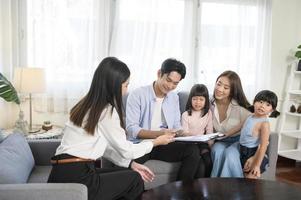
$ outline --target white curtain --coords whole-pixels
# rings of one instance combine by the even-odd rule
[[[184,62],[188,70],[188,77],[192,77],[194,73],[194,44],[195,40],[192,17],[194,12],[194,1],[190,0],[116,0],[116,15],[114,23],[111,46],[110,50],[110,54],[118,57],[127,63],[131,71],[130,89],[144,85],[151,84],[157,77],[157,72],[160,67],[162,62],[166,59],[172,57]],[[183,87],[192,84],[192,79],[187,78],[179,85]]]
[[[47,70],[48,89],[45,94],[35,102],[35,110],[41,112],[55,113],[68,112],[75,102],[86,93],[90,84],[94,70],[103,57],[110,55],[115,56],[127,63],[132,73],[130,84],[130,90],[143,85],[149,84],[156,79],[157,71],[166,58],[173,57],[183,62],[187,68],[187,76],[179,85],[178,90],[189,90],[194,83],[205,83],[211,92],[217,76],[225,70],[234,70],[239,74],[248,97],[251,101],[259,89],[268,87],[268,79],[270,52],[271,0],[113,0],[62,0],[58,1],[40,0],[26,0],[26,51],[20,54],[21,60],[26,66],[43,67]]]
[[[41,0],[27,0],[27,61],[28,66],[41,67],[46,68],[47,84],[47,95],[41,95],[40,98],[36,98],[35,110],[39,112],[52,112],[50,113],[62,112],[67,113],[69,110],[87,91],[91,82],[94,70],[102,59],[108,55],[111,21],[111,0],[78,0],[74,1],[64,0],[57,1]]]
[[[200,9],[200,19],[199,23],[200,31],[198,66],[198,82],[204,83],[210,88],[210,92],[212,92],[215,81],[218,75],[227,70],[232,70],[237,72],[241,78],[244,89],[249,100],[252,101],[255,95],[260,89],[269,87],[270,55],[270,48],[271,12],[271,0],[201,0]]]
[[[18,0],[1,0],[0,3],[0,72],[10,81],[12,81],[13,75],[13,66],[18,65],[18,53],[19,55],[18,46],[18,25],[17,21],[18,5]],[[17,117],[13,114],[15,113],[14,104],[6,102],[0,97],[0,129],[5,127],[9,127],[13,126],[14,120]]]

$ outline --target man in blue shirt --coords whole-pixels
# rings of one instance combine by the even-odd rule
[[[153,139],[164,134],[174,134],[175,131],[181,129],[179,101],[178,95],[171,91],[176,88],[180,81],[185,78],[186,72],[186,68],[184,64],[174,59],[167,59],[162,63],[161,68],[158,72],[157,79],[153,84],[139,88],[130,93],[127,100],[126,111],[126,127],[129,139],[136,142],[142,139]],[[167,162],[181,162],[181,166],[179,170],[177,180],[192,180],[195,178],[203,177],[204,170],[203,166],[200,166],[200,159],[197,145],[174,142],[167,145],[155,147],[153,149],[150,153],[136,160],[138,163],[143,163],[150,159],[166,161]]]

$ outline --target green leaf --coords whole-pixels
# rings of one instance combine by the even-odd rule
[[[16,104],[20,104],[20,101],[17,92],[11,83],[0,73],[0,97],[1,97],[5,100],[9,102],[15,102]]]
[[[301,45],[300,44],[297,48],[301,49]]]
[[[295,54],[295,58],[296,57],[300,59],[301,59],[301,51],[297,51]]]

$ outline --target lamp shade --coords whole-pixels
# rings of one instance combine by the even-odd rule
[[[17,91],[21,93],[40,93],[44,92],[46,87],[45,72],[43,68],[16,68],[15,71],[14,80],[14,84],[16,88]]]

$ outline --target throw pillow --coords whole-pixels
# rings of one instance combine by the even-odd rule
[[[0,144],[4,139],[4,135],[3,137],[2,129],[0,129]]]
[[[22,183],[26,183],[31,172],[34,166],[34,159],[30,148],[24,136],[18,133],[14,133],[6,137],[4,141],[0,145],[0,184],[9,184]]]

